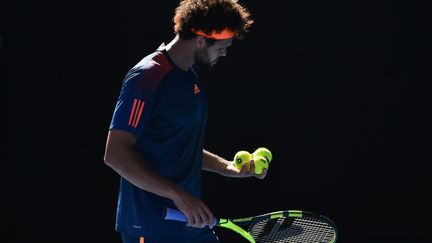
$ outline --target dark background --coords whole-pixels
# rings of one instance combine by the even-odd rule
[[[368,3],[357,1],[242,1],[251,11],[256,22],[248,38],[233,45],[228,54],[211,72],[200,72],[209,101],[209,112],[206,142],[207,149],[230,160],[237,150],[250,150],[263,146],[272,150],[274,158],[266,179],[232,179],[204,172],[203,199],[219,217],[241,217],[284,209],[300,209],[322,213],[335,221],[340,231],[340,242],[427,242],[426,198],[431,183],[426,169],[427,159],[416,158],[414,151],[421,136],[411,124],[406,83],[418,78],[415,73],[422,64],[418,57],[428,45],[422,39],[431,29],[423,20],[423,8],[419,5],[387,1]],[[129,1],[6,1],[1,4],[1,37],[0,42],[4,112],[2,122],[4,144],[1,168],[1,227],[0,242],[120,242],[119,236],[114,230],[115,213],[119,176],[102,162],[108,127],[124,74],[143,57],[151,52],[163,42],[168,43],[173,37],[171,20],[177,1]],[[222,242],[241,242],[234,233],[218,231]]]

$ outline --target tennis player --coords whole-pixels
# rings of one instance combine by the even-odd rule
[[[212,212],[200,198],[201,192],[201,176],[202,170],[212,171],[228,177],[248,177],[253,176],[263,179],[266,175],[266,171],[260,175],[247,172],[245,168],[238,170],[232,162],[205,150],[203,146],[205,135],[207,112],[207,102],[203,86],[196,73],[194,68],[211,68],[222,57],[227,56],[227,50],[235,39],[243,38],[248,33],[253,22],[249,11],[236,0],[182,0],[177,7],[173,20],[175,37],[167,44],[162,43],[156,50],[145,57],[125,74],[109,128],[104,159],[105,163],[121,176],[116,217],[115,229],[120,233],[124,243],[203,242],[219,242],[212,229],[214,219]],[[176,207],[187,216],[188,224],[163,220],[163,211],[165,207]]]

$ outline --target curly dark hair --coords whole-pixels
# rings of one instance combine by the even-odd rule
[[[210,34],[214,31],[219,32],[226,28],[236,33],[235,38],[242,39],[248,33],[253,22],[250,12],[236,0],[181,0],[175,11],[175,15],[173,19],[174,23],[174,32],[182,39],[188,39],[198,36],[190,30],[195,29],[203,31],[206,34]]]

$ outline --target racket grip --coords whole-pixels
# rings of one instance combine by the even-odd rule
[[[164,219],[167,220],[173,220],[178,221],[187,222],[187,218],[181,211],[170,208],[165,208],[164,213]]]
[[[184,222],[187,222],[187,217],[180,211],[175,209],[169,208],[165,208],[164,213],[164,219],[167,220],[172,220]],[[214,220],[213,224],[216,225],[217,225],[218,221],[215,217]]]

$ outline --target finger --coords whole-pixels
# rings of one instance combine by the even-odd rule
[[[213,214],[209,208],[205,205],[204,204],[205,208],[204,207],[206,215],[206,216],[208,220],[207,222],[209,227],[212,228],[214,223],[214,218]]]
[[[200,224],[200,218],[199,213],[196,208],[194,208],[187,214],[185,214],[185,215],[188,220],[186,226],[191,227],[198,227],[196,226]]]
[[[198,200],[198,204],[196,206],[196,210],[198,219],[196,222],[196,227],[202,228],[206,225],[208,221],[206,211],[205,213],[206,208],[205,204],[203,202],[199,201]]]
[[[244,163],[241,169],[240,174],[242,175],[246,175],[247,173],[247,163]]]
[[[214,218],[213,214],[210,215],[210,219],[209,228],[211,229],[215,226],[214,221],[215,221]]]
[[[201,218],[202,216],[204,226],[208,225],[210,226],[211,215],[211,211],[210,210],[205,204],[206,203],[201,202],[202,209],[202,213]]]
[[[197,223],[197,227],[201,228],[205,227],[208,223],[208,218],[207,214],[203,208],[198,208],[199,215],[198,215],[200,220],[198,224]]]
[[[241,172],[243,167],[241,168],[239,168],[235,166],[232,166],[234,167],[230,167],[234,170],[235,170],[236,174],[242,173]]]
[[[203,220],[201,216],[202,213],[197,211],[198,212],[194,215],[195,221],[195,223],[193,227],[198,228],[202,228]]]
[[[184,215],[186,216],[187,219],[187,223],[186,226],[191,227],[193,226],[195,222],[193,214],[189,213]]]
[[[250,163],[250,168],[249,175],[257,175],[255,173],[255,169],[254,160],[251,160]]]
[[[260,179],[264,179],[265,178],[267,173],[267,169],[263,169],[263,171],[261,175],[259,177]]]

